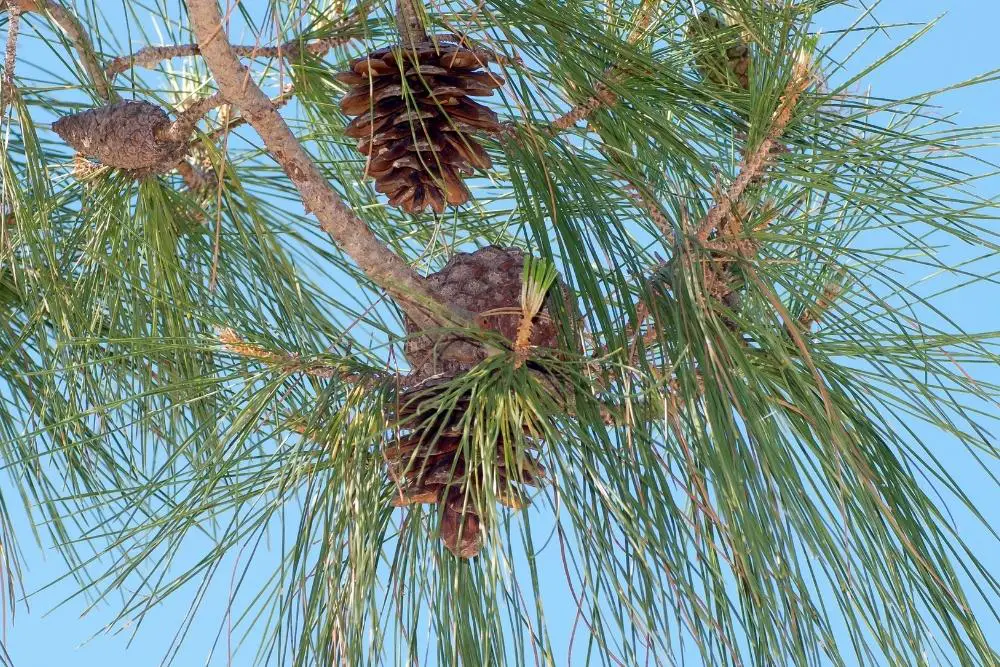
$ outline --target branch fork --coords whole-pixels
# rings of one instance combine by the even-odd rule
[[[416,325],[423,329],[445,326],[471,326],[469,313],[461,313],[441,302],[428,290],[424,282],[405,261],[380,242],[368,227],[339,197],[269,99],[247,73],[227,37],[217,0],[188,0],[188,15],[201,55],[215,78],[222,98],[237,107],[260,136],[269,152],[284,170],[298,190],[305,206],[316,216],[323,231],[352,258],[370,279],[389,293]]]

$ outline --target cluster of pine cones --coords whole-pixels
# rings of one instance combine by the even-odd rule
[[[498,134],[503,129],[495,112],[474,99],[490,97],[505,81],[488,69],[486,53],[464,46],[458,39],[423,36],[355,58],[336,78],[350,87],[339,108],[352,119],[344,131],[366,158],[365,173],[374,178],[376,190],[388,196],[388,203],[413,215],[465,204],[471,196],[464,179],[493,165],[478,137]],[[384,450],[388,476],[396,488],[394,505],[427,503],[439,506],[441,539],[451,552],[466,559],[482,548],[484,512],[478,505],[487,494],[513,509],[525,506],[525,487],[543,483],[547,472],[529,451],[542,443],[525,425],[523,438],[499,438],[490,448],[494,461],[473,460],[466,421],[470,396],[460,396],[442,410],[440,398],[455,379],[486,358],[482,345],[459,336],[421,336],[414,323],[406,321],[409,337],[404,352],[412,367],[411,386],[401,392],[395,418],[398,438]],[[186,142],[165,139],[171,121],[163,109],[147,102],[130,100],[66,117],[53,124],[53,129],[80,153],[111,166],[143,174],[169,172],[186,154]],[[442,270],[425,278],[428,288],[446,304],[478,315],[481,326],[514,342],[520,324],[523,252],[490,246],[471,253],[457,253]],[[700,48],[696,66],[704,77],[720,84],[749,87],[749,48],[717,18],[705,12],[689,25],[689,37],[712,48]],[[559,348],[558,333],[546,307],[533,320],[529,345],[538,348]],[[484,493],[487,478],[493,480],[491,493]],[[483,474],[487,467],[497,474]]]
[[[468,450],[473,445],[467,435],[466,413],[469,407],[468,394],[441,400],[442,392],[450,390],[450,382],[484,358],[482,347],[462,338],[421,336],[416,326],[407,320],[408,339],[404,352],[419,383],[402,392],[396,416],[398,439],[384,451],[388,475],[396,487],[394,502],[398,507],[418,503],[437,504],[440,514],[439,534],[445,546],[458,557],[468,558],[477,554],[482,546],[483,510],[479,505],[487,478],[486,467],[496,471],[492,495],[502,504],[517,510],[525,506],[526,486],[537,486],[547,478],[545,469],[528,450],[541,446],[540,437],[524,426],[524,437],[510,439],[500,436],[491,448],[496,458],[490,462],[476,462]],[[525,254],[517,249],[488,246],[471,253],[456,253],[442,270],[425,278],[429,289],[446,303],[481,315],[479,324],[513,342],[521,319],[520,295]],[[551,349],[559,347],[558,331],[546,306],[535,316],[529,341],[532,346]]]

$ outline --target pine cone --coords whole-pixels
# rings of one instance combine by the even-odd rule
[[[448,304],[479,315],[481,327],[498,332],[510,341],[514,342],[521,319],[521,306],[520,301],[524,253],[518,249],[488,246],[471,253],[456,253],[442,270],[426,277],[426,284],[430,291]],[[404,353],[418,377],[427,377],[440,373],[454,373],[466,370],[485,358],[486,354],[481,345],[475,342],[455,336],[411,336],[405,344]],[[559,343],[558,329],[545,306],[535,318],[529,343],[535,347],[557,348]],[[416,333],[416,326],[407,317],[405,324],[408,334]]]
[[[443,543],[456,557],[469,558],[477,555],[482,546],[482,513],[476,504],[486,477],[481,469],[468,461],[463,446],[463,417],[469,406],[469,396],[459,396],[451,409],[443,408],[438,400],[452,378],[439,376],[426,381],[404,392],[400,398],[397,419],[399,437],[394,445],[384,450],[388,474],[397,487],[393,500],[395,506],[418,504],[438,504],[440,515],[439,533]],[[496,470],[497,486],[492,490],[499,502],[516,510],[525,507],[523,485],[541,485],[548,473],[525,449],[525,440],[507,442],[501,435],[496,444]],[[507,462],[517,462],[513,470]]]
[[[166,112],[157,105],[143,101],[125,101],[63,117],[52,124],[52,129],[73,148],[86,157],[93,158],[108,166],[147,173],[164,173],[173,168],[183,157],[186,151],[186,143],[165,141],[158,138],[170,125],[170,120]]]
[[[696,68],[702,77],[720,85],[733,87],[738,86],[745,90],[749,88],[750,51],[748,45],[739,36],[735,35],[723,21],[709,12],[703,12],[690,22],[688,29],[688,38],[693,41],[706,42],[697,45],[698,54],[695,62]]]
[[[377,50],[351,63],[351,70],[337,75],[337,79],[352,87],[339,104],[345,115],[356,117],[346,126],[345,135],[357,140],[357,151],[367,156],[366,173],[375,178],[376,190],[388,196],[390,204],[414,215],[429,208],[439,213],[448,205],[458,206],[468,201],[470,195],[462,178],[492,166],[489,156],[472,134],[478,131],[494,134],[501,130],[496,113],[470,98],[491,96],[504,80],[484,67],[481,57],[471,50],[439,38],[409,47],[398,45]]]

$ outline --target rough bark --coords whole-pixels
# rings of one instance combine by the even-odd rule
[[[417,325],[424,329],[443,326],[469,325],[468,314],[457,312],[438,301],[427,289],[422,280],[405,261],[382,244],[362,220],[347,207],[327,181],[278,112],[272,102],[252,79],[228,41],[217,0],[188,0],[189,20],[201,53],[225,99],[240,109],[243,115],[260,136],[269,152],[282,167],[298,190],[306,207],[318,218],[321,228],[352,258],[371,280],[386,290]]]

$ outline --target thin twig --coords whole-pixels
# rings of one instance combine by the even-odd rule
[[[565,130],[573,126],[580,121],[589,117],[593,112],[602,107],[614,104],[617,99],[617,95],[609,89],[605,83],[599,82],[594,85],[595,94],[582,103],[573,107],[570,111],[555,119],[549,126],[550,133],[557,133]]]
[[[80,21],[69,9],[54,0],[15,0],[15,4],[23,11],[28,11],[47,14],[51,19],[67,36],[79,55],[84,69],[94,85],[100,97],[110,102],[116,101],[120,98],[110,85],[94,49],[92,40]]]
[[[321,227],[341,249],[347,253],[373,282],[385,289],[420,328],[429,329],[445,326],[471,326],[470,316],[441,302],[428,289],[425,283],[404,260],[381,242],[366,224],[344,203],[259,86],[250,78],[227,40],[217,0],[188,0],[188,17],[202,55],[225,99],[239,108],[261,138],[269,152],[282,167],[298,190],[305,206],[318,218]]]
[[[303,44],[300,38],[294,38],[276,46],[264,47],[257,45],[235,45],[231,48],[238,56],[249,58],[281,58],[293,60],[304,52],[316,56],[323,56],[330,50],[360,37],[355,34],[344,34],[356,30],[366,19],[375,3],[367,2],[357,7],[351,15],[341,18],[331,29],[337,33]],[[110,61],[105,70],[109,80],[113,81],[119,75],[136,66],[150,69],[162,62],[173,58],[199,56],[201,52],[198,43],[177,45],[157,46],[145,46],[134,54],[119,56]]]
[[[835,300],[839,297],[843,290],[840,284],[832,281],[825,285],[822,292],[817,299],[815,303],[806,308],[800,315],[797,322],[802,330],[809,331],[814,324],[818,323],[830,308]]]
[[[656,203],[648,198],[630,179],[625,189],[626,195],[632,200],[635,205],[647,214],[668,242],[673,236],[673,228],[670,222]]]
[[[6,44],[3,82],[0,91],[0,116],[4,116],[10,99],[14,96],[14,77],[16,62],[16,50],[22,9],[15,5],[9,9],[8,34]]]
[[[299,355],[292,353],[271,351],[259,345],[248,343],[231,328],[223,328],[218,333],[219,341],[227,352],[249,359],[259,361],[269,366],[277,367],[286,372],[297,372],[313,377],[324,379],[328,379],[336,377],[347,382],[360,382],[374,378],[361,374],[348,372],[341,366],[320,361],[303,361]]]
[[[213,174],[193,165],[185,159],[177,164],[176,168],[178,172],[183,179],[188,189],[193,192],[203,192],[216,184],[218,180]]]
[[[559,117],[550,124],[549,129],[550,133],[557,133],[567,129],[579,122],[588,118],[595,111],[605,106],[609,107],[615,104],[618,96],[610,90],[604,81],[598,81],[594,86],[594,94],[583,102],[573,107],[566,113]],[[654,11],[659,3],[652,0],[646,0],[637,11],[638,16],[632,29],[624,41],[631,46],[639,40],[648,28],[652,20]],[[622,72],[617,64],[604,71],[604,78],[609,82],[617,81]]]
[[[184,45],[148,46],[142,48],[134,54],[116,57],[108,65],[105,71],[109,79],[113,81],[117,76],[136,66],[148,69],[155,67],[163,61],[179,57],[200,56],[201,52],[197,44],[182,44]],[[232,46],[233,50],[238,56],[248,58],[283,58],[294,60],[301,52],[321,56],[331,49],[348,43],[358,37],[337,35],[316,40],[303,46],[297,38],[276,46],[266,47],[247,45]]]
[[[227,133],[240,126],[247,124],[247,118],[240,116],[225,123],[219,128],[208,135],[209,140],[214,142]],[[284,106],[294,99],[295,93],[293,86],[289,83],[285,88],[281,94],[270,100],[276,110]],[[192,143],[192,145],[200,141],[196,139]]]
[[[212,95],[195,101],[183,111],[179,113],[171,125],[162,133],[161,140],[178,143],[187,141],[197,124],[209,111],[227,103],[221,93],[217,92]]]

